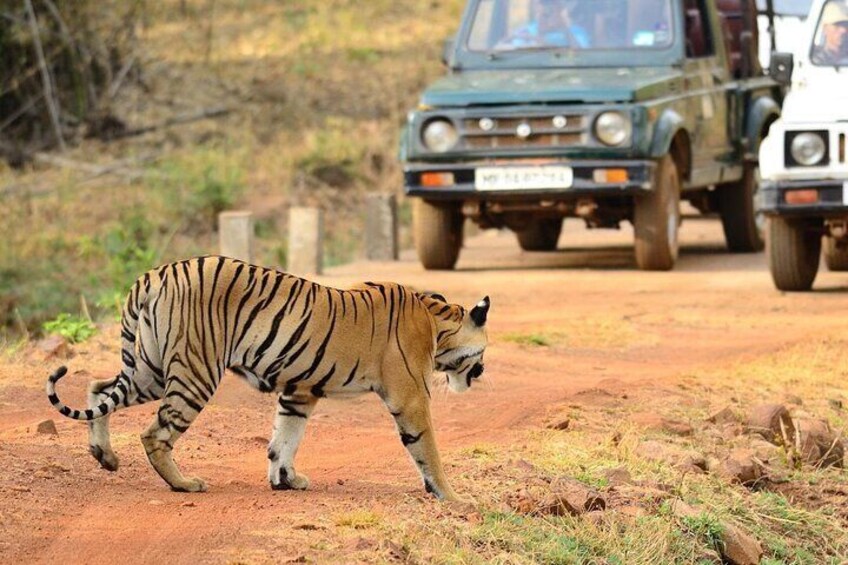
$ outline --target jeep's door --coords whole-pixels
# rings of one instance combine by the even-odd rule
[[[695,123],[695,129],[692,133],[693,167],[690,186],[697,187],[716,183],[721,180],[721,161],[726,159],[732,148],[729,142],[727,114],[729,109],[727,92],[731,82],[725,59],[724,46],[717,33],[718,20],[714,0],[685,0],[686,59],[684,65],[688,97],[688,110]]]

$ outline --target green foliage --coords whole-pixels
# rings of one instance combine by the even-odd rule
[[[366,63],[376,63],[380,58],[379,52],[372,48],[366,47],[352,47],[347,49],[347,57],[352,61]]]
[[[37,261],[29,260],[24,262],[24,256],[18,261],[15,256],[0,258],[0,325],[18,328],[21,320],[32,330],[39,327],[41,323],[60,312],[73,310],[79,306],[79,297],[83,290],[78,279],[73,276],[72,267],[65,258],[66,251],[57,251],[57,245],[43,237],[36,243],[45,249],[46,257]]]
[[[160,178],[156,187],[164,193],[166,200],[170,201],[169,212],[186,225],[204,229],[214,228],[217,223],[217,214],[232,207],[243,192],[244,188],[242,157],[242,153],[227,146],[219,147],[200,147],[193,151],[173,157],[163,162],[159,168]]]
[[[703,512],[698,515],[693,517],[684,517],[683,520],[684,525],[689,532],[705,538],[708,546],[717,550],[721,549],[722,543],[721,537],[723,533],[723,527],[720,520],[708,513]]]
[[[346,230],[341,230],[329,233],[325,241],[324,256],[323,263],[325,267],[331,267],[351,262],[354,259],[358,249],[361,235],[355,229],[351,228]]]
[[[599,549],[573,535],[573,518],[553,518],[542,520],[509,512],[486,512],[483,517],[483,522],[472,534],[472,538],[478,546],[494,550],[522,555],[535,562],[555,564],[568,564],[587,563],[594,557],[602,554]]]
[[[360,176],[355,165],[361,161],[363,156],[363,146],[351,142],[352,123],[347,120],[337,120],[329,119],[325,125],[325,129],[321,130],[309,140],[309,150],[295,162],[297,170],[326,185],[337,188],[346,188],[353,184]]]
[[[77,253],[80,257],[99,266],[89,276],[88,287],[94,289],[95,304],[99,309],[110,313],[115,317],[119,318],[124,299],[137,278],[160,262],[160,254],[153,245],[159,230],[147,217],[146,212],[134,210],[122,215],[119,221],[109,226],[104,233],[94,236],[84,236],[79,239],[77,245]]]
[[[106,273],[110,286],[109,290],[125,294],[140,275],[155,266],[157,262],[157,254],[151,243],[154,228],[142,213],[134,212],[107,232],[100,240],[106,260]]]
[[[90,320],[77,316],[66,313],[61,313],[55,319],[45,322],[42,326],[43,330],[49,334],[58,334],[74,344],[86,341],[96,333],[96,329]]]

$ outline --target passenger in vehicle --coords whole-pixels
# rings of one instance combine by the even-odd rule
[[[848,3],[832,1],[825,7],[822,15],[820,43],[815,44],[812,56],[812,60],[814,64],[826,66],[832,65],[837,66],[848,65]]]
[[[589,35],[585,29],[573,22],[571,9],[574,3],[567,0],[537,0],[535,19],[514,31],[509,37],[500,42],[499,46],[516,48],[545,46],[558,47],[587,48],[590,44]]]

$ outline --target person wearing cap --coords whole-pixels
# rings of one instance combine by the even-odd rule
[[[537,17],[517,30],[508,38],[501,42],[501,46],[518,47],[529,47],[541,46],[583,48],[589,47],[589,36],[585,29],[574,24],[566,0],[537,0],[536,12]]]
[[[824,7],[821,23],[822,35],[822,41],[814,47],[812,58],[814,64],[825,66],[848,65],[848,1],[832,0]]]

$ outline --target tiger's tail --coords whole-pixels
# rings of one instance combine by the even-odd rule
[[[77,420],[90,421],[106,415],[114,411],[118,405],[125,400],[127,394],[129,379],[123,372],[115,385],[115,389],[104,402],[93,408],[82,410],[73,409],[64,404],[58,397],[55,390],[55,384],[67,374],[67,367],[63,366],[55,371],[48,379],[46,386],[46,391],[50,402],[60,413],[67,417]]]
[[[77,420],[90,421],[104,416],[116,410],[117,406],[126,402],[131,380],[135,373],[136,363],[135,346],[139,315],[141,310],[146,304],[150,289],[150,274],[148,273],[136,281],[127,298],[122,314],[121,344],[122,370],[111,393],[103,402],[96,406],[85,410],[79,410],[71,408],[63,403],[59,398],[55,389],[56,383],[67,374],[67,368],[63,366],[57,369],[48,379],[46,385],[46,390],[50,403],[64,416]]]

